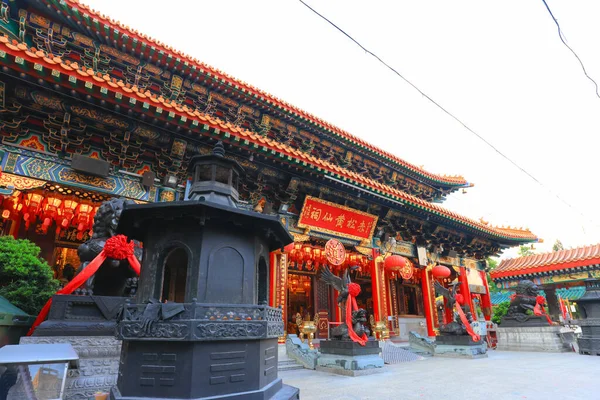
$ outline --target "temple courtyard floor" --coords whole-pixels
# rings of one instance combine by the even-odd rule
[[[502,400],[506,399],[553,400],[600,400],[600,357],[579,355],[575,353],[542,353],[493,351],[488,352],[488,358],[470,360],[438,357],[392,365],[385,365],[384,372],[360,377],[347,377],[305,369],[301,370],[282,371],[278,374],[286,384],[300,388],[300,399],[346,400],[429,399],[458,400],[479,399]]]

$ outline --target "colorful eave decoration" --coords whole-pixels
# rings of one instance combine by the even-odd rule
[[[491,273],[492,280],[501,280],[518,279],[527,275],[546,273],[571,269],[578,269],[600,265],[600,244],[570,249],[503,260]]]
[[[203,74],[226,86],[231,90],[240,92],[244,95],[252,97],[257,101],[261,101],[267,106],[316,126],[328,134],[346,142],[393,164],[409,173],[440,185],[457,188],[472,186],[461,176],[449,176],[434,174],[423,169],[379,148],[307,112],[245,82],[235,78],[188,55],[102,14],[95,11],[85,4],[76,0],[50,0],[42,2],[57,13],[62,14],[76,23],[85,26],[92,31],[102,32],[105,37],[114,40],[114,45],[120,48],[124,47],[147,59],[151,59],[156,65],[168,68],[178,68],[178,73],[192,77]]]
[[[513,243],[537,242],[538,238],[528,230],[507,229],[486,225],[404,192],[280,143],[191,109],[185,105],[181,107],[174,101],[170,101],[147,90],[143,91],[136,86],[129,87],[122,81],[86,68],[76,63],[53,56],[48,56],[44,52],[0,35],[0,61],[3,65],[16,67],[21,71],[50,83],[64,85],[85,95],[90,95],[110,103],[124,106],[141,113],[146,113],[164,121],[174,122],[183,128],[206,135],[254,152],[259,152],[278,161],[294,166],[307,169],[315,173],[332,178],[402,205],[416,212],[432,215],[488,236]]]

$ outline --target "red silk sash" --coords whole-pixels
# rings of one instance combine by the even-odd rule
[[[545,316],[545,317],[547,321],[550,325],[553,325],[553,322],[545,311],[544,307],[543,306],[545,302],[545,298],[542,296],[537,296],[536,300],[536,304],[534,307],[534,315],[539,316]]]
[[[461,320],[464,325],[467,332],[471,337],[474,342],[479,342],[481,339],[480,335],[476,334],[473,330],[461,306],[464,302],[464,298],[461,294],[457,294],[455,298],[456,300],[456,308],[458,313]]]
[[[72,293],[92,276],[93,276],[107,258],[120,260],[127,259],[131,267],[138,276],[140,274],[141,266],[134,254],[134,242],[127,242],[127,237],[123,235],[116,235],[107,240],[102,251],[78,274],[63,288],[55,293],[67,295]],[[37,327],[44,321],[48,314],[52,303],[52,298],[50,298],[41,310],[26,336],[31,336]]]
[[[353,283],[349,283],[348,288],[349,296],[346,302],[346,324],[348,328],[348,333],[352,341],[364,346],[368,340],[368,338],[364,332],[362,336],[363,337],[359,337],[354,330],[352,324],[352,311],[358,310],[356,300],[356,296],[360,295],[361,289],[359,284]]]

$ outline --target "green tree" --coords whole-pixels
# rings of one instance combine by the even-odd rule
[[[534,253],[530,246],[526,245],[521,245],[519,248],[519,257],[523,257],[533,255]]]
[[[507,301],[500,303],[495,306],[493,306],[492,311],[492,319],[491,317],[492,322],[497,323],[495,324],[500,324],[502,317],[506,315],[507,312],[510,305],[510,301]]]
[[[552,248],[553,251],[557,251],[564,250],[564,247],[562,243],[559,239],[557,239]]]
[[[487,273],[486,275],[488,283],[490,293],[494,293],[499,291],[495,284],[491,278],[491,274],[490,274],[498,265],[498,260],[494,258],[488,256],[487,261]]]
[[[40,248],[28,240],[21,239],[17,240],[10,236],[1,236],[0,241],[0,294],[13,304],[31,315],[37,315],[48,299],[55,293],[59,286],[59,282],[53,278],[53,271],[47,263],[39,257]]]

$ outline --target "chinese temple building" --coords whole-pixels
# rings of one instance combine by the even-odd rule
[[[228,156],[243,166],[247,174],[239,180],[240,207],[278,216],[295,239],[294,244],[270,254],[269,305],[283,308],[287,332],[296,333],[296,315],[318,319],[318,337],[327,337],[329,323],[341,320],[333,291],[317,278],[318,270],[329,263],[324,251],[327,240],[338,239],[347,252],[342,264],[332,270],[337,273],[350,266],[359,266],[351,278],[363,288],[357,301],[375,321],[386,321],[392,335],[406,340],[411,329],[433,337],[443,316],[438,315],[433,284],[435,265],[451,266],[452,275],[442,282],[457,279],[472,309],[479,307],[481,314],[489,320],[492,305],[485,272],[485,258],[513,246],[538,241],[529,230],[495,227],[451,212],[439,205],[449,193],[471,186],[463,177],[438,175],[417,167],[269,94],[71,0],[2,0],[0,11],[0,158],[1,232],[34,241],[61,278],[68,263],[76,269],[79,263],[75,249],[89,236],[95,210],[106,198],[121,197],[138,202],[172,201],[185,198],[189,190],[188,161],[195,155],[209,153],[218,140],[224,143]]]
[[[600,244],[576,248],[503,260],[491,273],[491,277],[497,288],[502,289],[509,289],[517,285],[520,280],[531,280],[542,289],[548,303],[549,313],[556,321],[561,313],[566,320],[565,315],[573,311],[566,302],[577,301],[585,292],[585,280],[591,277],[600,278]],[[502,295],[497,295],[492,300],[496,302],[504,301]]]

